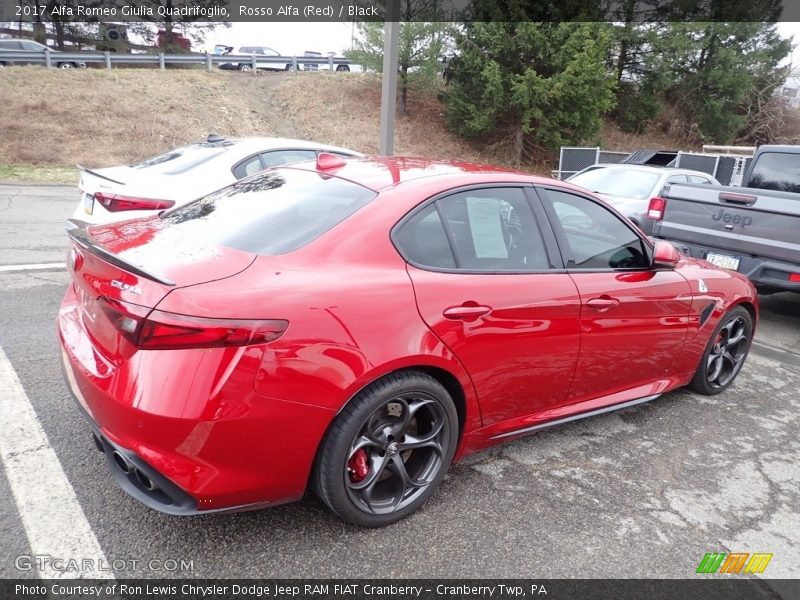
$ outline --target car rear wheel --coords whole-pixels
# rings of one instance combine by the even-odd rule
[[[349,66],[347,65],[339,65],[336,67],[336,71],[339,72],[349,72],[350,70]]]
[[[246,72],[251,72],[252,70],[252,65],[248,64],[239,64],[238,69],[239,71]]]
[[[65,62],[63,63],[58,63],[58,65],[57,65],[59,69],[71,69],[76,68],[74,64],[69,62]]]
[[[374,527],[391,524],[413,513],[427,501],[443,478],[452,460],[458,437],[458,417],[451,397],[442,385],[432,377],[418,372],[404,372],[385,377],[364,389],[345,407],[332,426],[320,449],[313,478],[314,489],[336,516],[357,525]]]
[[[753,322],[751,315],[745,308],[740,306],[734,308],[723,316],[716,328],[702,357],[693,379],[690,384],[690,388],[701,394],[710,395],[718,394],[728,388],[739,374],[748,354],[752,340]]]

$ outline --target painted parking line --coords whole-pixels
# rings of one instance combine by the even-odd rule
[[[43,263],[27,264],[5,265],[0,266],[0,273],[7,272],[29,271],[52,270],[61,270],[66,269],[66,264],[62,261],[57,263]]]
[[[81,570],[57,569],[60,563],[52,564],[57,560],[68,561],[74,559],[79,566],[88,558],[94,565],[107,564],[104,554],[87,520],[63,469],[5,352],[0,346],[0,412],[4,423],[0,430],[0,456],[29,545],[33,556],[50,557],[50,561],[40,559],[35,563],[42,578],[81,578]],[[93,570],[88,574],[93,578],[114,578],[109,570]]]

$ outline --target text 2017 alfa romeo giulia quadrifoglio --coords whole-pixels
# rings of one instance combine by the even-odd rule
[[[724,391],[740,372],[751,343],[758,309],[754,287],[742,276],[684,256],[666,242],[652,242],[620,214],[589,193],[567,183],[484,166],[408,158],[345,159],[322,153],[317,161],[265,171],[198,200],[156,216],[104,226],[72,222],[71,280],[57,320],[68,384],[89,419],[97,443],[122,489],[154,509],[178,515],[256,508],[297,500],[310,488],[342,519],[368,526],[389,524],[417,510],[434,492],[452,461],[484,448],[559,423],[633,405],[687,384],[704,395]],[[649,215],[658,219],[658,202]]]

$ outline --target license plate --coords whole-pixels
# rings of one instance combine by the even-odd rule
[[[89,215],[93,214],[94,196],[88,193],[84,193],[83,199],[84,211]]]
[[[732,256],[717,253],[709,252],[706,258],[706,260],[720,267],[735,271],[738,270],[740,259]]]

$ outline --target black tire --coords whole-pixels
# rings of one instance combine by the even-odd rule
[[[8,65],[4,62],[0,62],[0,68],[3,68],[4,67]]]
[[[57,66],[60,69],[74,69],[78,67],[73,63],[71,62],[61,62],[63,63],[58,63]]]
[[[294,71],[294,65],[292,64],[286,64],[284,70],[287,71]]]
[[[751,315],[744,307],[737,306],[724,315],[715,329],[703,354],[694,376],[688,387],[703,395],[714,395],[720,393],[729,387],[739,374],[748,354],[752,340],[753,322]]]
[[[338,72],[349,72],[350,70],[349,66],[347,65],[337,65],[336,70]]]
[[[370,527],[384,526],[405,518],[420,508],[431,496],[443,478],[452,460],[458,438],[458,417],[451,396],[438,381],[424,373],[409,371],[390,375],[368,386],[353,398],[338,416],[322,443],[315,466],[312,484],[318,495],[338,517],[353,524]]]
[[[240,63],[238,66],[238,70],[242,72],[252,72],[252,65],[244,63]]]

